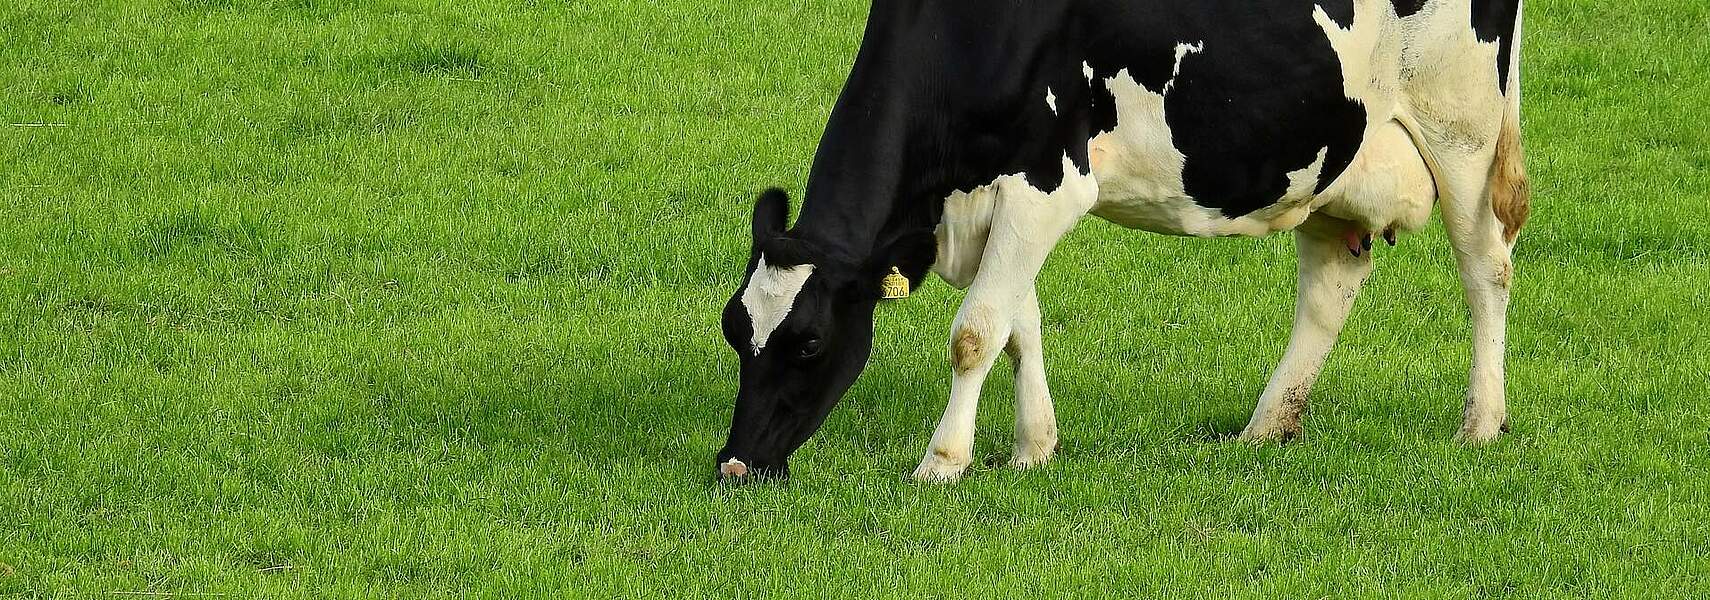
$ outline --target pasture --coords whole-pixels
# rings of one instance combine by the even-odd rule
[[[771,184],[800,192],[818,136],[852,59],[867,6],[858,0],[647,1],[9,0],[0,6],[0,596],[43,597],[807,597],[1706,597],[1710,592],[1710,133],[1710,5],[1697,0],[1528,1],[1523,76],[1535,215],[1520,241],[1510,333],[1509,399],[1514,432],[1487,449],[1454,444],[1470,355],[1465,306],[1440,224],[1386,247],[1315,392],[1303,439],[1279,448],[1233,442],[1285,345],[1295,295],[1292,240],[1179,240],[1087,221],[1065,241],[1041,276],[1045,348],[1064,444],[1056,463],[1029,473],[1004,469],[1012,426],[1008,377],[993,377],[982,405],[976,465],[958,486],[910,483],[950,385],[944,340],[961,293],[934,279],[909,300],[881,306],[873,363],[821,432],[794,457],[789,485],[713,486],[713,460],[730,423],[736,359],[718,336],[718,311],[741,277],[753,194]]]

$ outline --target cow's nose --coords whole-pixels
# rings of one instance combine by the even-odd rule
[[[745,462],[733,457],[725,462],[720,464],[718,468],[718,480],[722,483],[740,483],[748,480],[749,469]]]

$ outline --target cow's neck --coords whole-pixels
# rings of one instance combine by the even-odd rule
[[[823,139],[808,181],[806,197],[794,233],[842,259],[861,261],[896,238],[908,232],[936,226],[941,200],[922,197],[922,190],[934,177],[929,168],[912,162],[918,151],[911,142],[921,134],[908,130],[881,100],[877,106],[853,108],[841,105]]]
[[[941,15],[929,15],[939,3],[922,3],[917,0],[890,0],[875,3],[854,68],[833,111],[813,163],[802,211],[793,233],[846,260],[864,261],[902,235],[935,228],[942,214],[944,198],[949,191],[970,186],[966,165],[957,159],[962,151],[950,124],[957,120],[945,102],[944,77],[934,71],[946,66],[930,57],[944,58],[949,55],[932,49],[944,45]]]

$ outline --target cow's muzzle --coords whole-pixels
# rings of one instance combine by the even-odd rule
[[[764,480],[785,480],[788,476],[787,464],[782,463],[775,465],[750,464],[736,457],[732,457],[718,463],[716,479],[719,483],[737,485]]]

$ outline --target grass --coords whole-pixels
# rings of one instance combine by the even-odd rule
[[[1510,397],[1516,432],[1488,450],[1453,445],[1469,359],[1468,324],[1440,226],[1379,251],[1377,272],[1316,392],[1305,439],[1285,447],[1250,447],[1223,439],[1243,424],[1285,342],[1292,304],[1293,252],[1289,239],[1178,241],[1089,221],[1066,241],[1042,276],[1048,359],[1066,446],[1050,468],[1025,474],[981,466],[953,488],[907,483],[948,393],[943,338],[960,294],[939,282],[882,311],[873,365],[819,435],[796,456],[793,484],[723,490],[708,481],[729,418],[736,363],[717,333],[717,310],[739,280],[751,194],[770,184],[801,186],[820,129],[852,57],[866,9],[856,0],[577,2],[250,0],[10,0],[0,18],[0,596],[113,598],[118,591],[258,597],[815,597],[1228,596],[1251,597],[1703,597],[1710,593],[1710,219],[1710,135],[1700,109],[1710,102],[1710,8],[1691,0],[1529,1],[1525,112],[1538,209],[1521,245],[1511,341]],[[977,453],[994,462],[1008,450],[1010,385],[994,377],[983,406]]]

